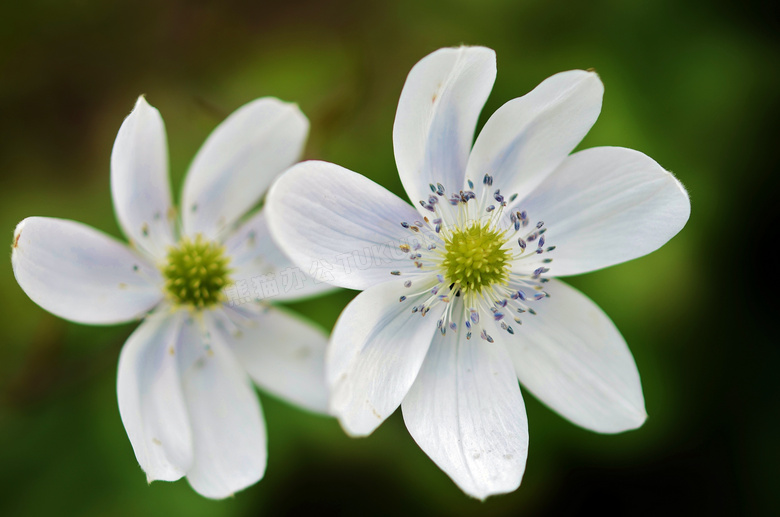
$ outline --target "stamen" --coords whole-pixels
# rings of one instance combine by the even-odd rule
[[[502,215],[505,207],[517,199],[517,192],[506,198],[499,188],[492,189],[494,178],[485,173],[476,193],[474,181],[467,179],[467,189],[447,189],[440,183],[429,183],[431,195],[420,201],[420,206],[434,214],[423,221],[402,222],[401,227],[422,235],[398,247],[415,265],[422,275],[415,290],[400,297],[399,301],[413,304],[410,311],[424,315],[439,303],[447,303],[436,327],[444,336],[447,331],[457,332],[459,324],[465,325],[466,339],[470,339],[474,330],[479,332],[481,338],[492,343],[489,326],[494,325],[510,335],[516,334],[507,315],[511,315],[516,325],[523,324],[517,316],[524,313],[537,314],[530,306],[550,296],[542,287],[550,279],[546,277],[553,259],[538,256],[555,250],[555,246],[546,246],[546,228],[543,221],[531,222],[526,211],[513,209],[508,215],[508,228]],[[412,288],[412,280],[405,280],[404,287]],[[432,274],[428,281],[422,280],[428,272]],[[392,275],[400,275],[401,271],[391,271]],[[487,313],[491,318],[480,318]],[[439,203],[441,197],[448,203]],[[428,241],[419,242],[421,236]]]

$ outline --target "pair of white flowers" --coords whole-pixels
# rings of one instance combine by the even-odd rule
[[[605,314],[584,295],[552,277],[585,273],[644,255],[660,247],[683,227],[691,211],[687,194],[678,181],[646,155],[624,148],[596,148],[570,154],[598,117],[604,88],[595,72],[571,71],[558,74],[494,112],[472,146],[477,119],[496,77],[495,52],[478,46],[435,51],[412,68],[401,95],[392,135],[398,171],[414,207],[363,176],[329,163],[312,161],[295,164],[304,145],[309,123],[296,106],[265,97],[240,108],[216,129],[197,154],[186,177],[178,213],[173,206],[168,177],[165,129],[159,113],[141,98],[118,132],[111,160],[111,188],[116,214],[129,246],[77,222],[35,216],[20,222],[14,235],[12,261],[17,281],[32,300],[56,315],[81,323],[108,324],[144,318],[121,351],[117,385],[120,413],[137,458],[149,481],[187,478],[194,489],[206,497],[223,498],[260,480],[266,467],[266,435],[260,405],[249,380],[273,394],[309,410],[335,415],[351,436],[367,436],[399,407],[416,443],[469,495],[480,498],[517,489],[524,471],[528,445],[527,421],[518,380],[534,395],[572,422],[597,432],[612,433],[639,427],[647,417],[637,368],[623,338]],[[343,311],[330,337],[296,317],[265,302],[313,295],[329,287],[323,283],[362,291]],[[270,184],[264,210],[250,213]]]

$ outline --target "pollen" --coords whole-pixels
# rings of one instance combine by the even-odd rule
[[[222,292],[223,288],[230,283],[228,266],[230,258],[226,256],[224,247],[218,243],[206,240],[199,234],[193,239],[185,237],[174,247],[169,247],[166,264],[162,269],[165,280],[165,289],[172,301],[179,305],[186,305],[198,310],[209,307],[221,302],[224,296]]]
[[[511,250],[503,248],[505,241],[504,233],[489,225],[476,222],[468,226],[454,231],[445,239],[445,248],[444,259],[440,264],[445,281],[456,286],[465,294],[471,293],[478,294],[484,289],[499,284],[506,284],[509,274]]]

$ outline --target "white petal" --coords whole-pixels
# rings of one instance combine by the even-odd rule
[[[615,433],[639,427],[646,418],[645,406],[638,372],[632,356],[619,331],[599,307],[577,290],[559,281],[551,281],[544,288],[551,296],[535,303],[537,315],[523,317],[523,325],[516,329],[515,339],[505,340],[520,381],[540,400],[577,425],[602,433]]]
[[[273,301],[294,300],[304,298],[334,289],[330,284],[316,280],[292,262],[271,237],[264,210],[255,214],[225,241],[227,255],[231,257],[230,267],[233,271],[231,278],[236,285],[243,281],[247,287],[251,287],[252,294],[256,297]]]
[[[137,459],[142,468],[146,472],[148,481],[161,480],[171,481],[181,478],[186,472],[192,461],[192,437],[185,403],[183,398],[175,354],[182,322],[182,313],[170,314],[165,310],[148,317],[126,342],[120,354],[117,383],[117,390],[120,414]]]
[[[205,313],[206,324],[210,329],[208,337],[204,336],[196,323],[190,321],[185,324],[184,333],[189,335],[179,357],[182,385],[191,423],[194,443],[194,461],[186,477],[192,487],[203,496],[216,499],[226,497],[255,483],[263,477],[267,460],[266,432],[259,401],[245,372],[221,337],[208,320],[212,315]]]
[[[168,173],[168,156],[166,135],[163,121],[158,111],[147,103],[142,95],[138,100],[134,109],[123,123],[117,135],[111,157],[111,191],[116,214],[123,231],[132,242],[153,257],[160,258],[165,256],[167,247],[173,244],[174,240],[171,219],[174,215]]]
[[[564,160],[588,132],[600,113],[603,93],[603,86],[596,73],[577,70],[557,74],[547,79],[525,96],[507,102],[490,117],[477,139],[468,163],[466,177],[476,182],[481,180],[486,173],[492,175],[494,188],[501,188],[505,197],[518,193],[520,197],[524,197]]]
[[[417,379],[401,405],[406,425],[414,439],[423,450],[467,494],[480,499],[496,494],[511,492],[519,486],[525,469],[528,446],[528,427],[525,409],[517,380],[506,351],[499,341],[491,344],[475,335],[470,341],[461,330],[435,337]]]
[[[390,192],[365,177],[331,163],[312,161],[295,165],[276,181],[269,191],[264,209],[272,235],[281,248],[304,272],[337,286],[355,289],[363,289],[392,279],[391,272],[416,273],[416,267],[398,247],[402,242],[423,241],[425,236],[401,227],[402,222],[412,223],[420,217],[411,206]]]
[[[367,436],[386,419],[400,404],[418,373],[445,305],[439,302],[424,318],[420,312],[412,313],[410,309],[426,299],[399,301],[400,296],[409,294],[410,289],[403,287],[402,282],[387,282],[367,290],[360,294],[345,308],[335,326],[326,355],[326,376],[331,389],[331,410],[339,419],[346,432],[354,436]]]
[[[282,102],[274,98],[261,98],[247,104],[237,110],[214,130],[197,154],[186,177],[183,191],[182,214],[185,233],[192,235],[198,233],[213,239],[256,204],[275,177],[300,158],[309,128],[308,121],[296,105]]]
[[[328,390],[325,380],[325,368],[324,359],[327,336],[325,332],[304,319],[277,308],[270,308],[250,320],[242,321],[240,327],[233,329],[227,324],[225,332],[232,330],[226,339],[242,366],[262,389],[291,403],[315,412],[328,413]]]
[[[413,67],[408,76],[401,94],[393,129],[393,139],[397,168],[406,191],[416,208],[418,200],[427,200],[430,194],[429,184],[442,183],[446,189],[456,191],[463,186],[467,162],[478,117],[491,90],[496,76],[495,51],[481,47],[442,48],[425,57]]]
[[[162,300],[160,272],[144,259],[116,240],[88,226],[68,220],[39,217],[31,217],[20,222],[15,231],[12,255],[12,265],[18,283],[33,301],[51,313],[74,322],[93,324],[110,324],[138,319]]]
[[[549,274],[557,276],[578,274],[602,268],[639,257],[656,250],[681,230],[690,216],[690,202],[686,191],[678,181],[653,160],[640,152],[623,148],[605,147],[585,150],[572,155],[519,205],[534,221],[543,221],[548,230],[546,235],[547,245],[556,245]]]

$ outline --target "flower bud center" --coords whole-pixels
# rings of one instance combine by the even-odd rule
[[[194,240],[184,236],[175,248],[170,246],[167,257],[167,263],[162,270],[165,280],[165,289],[176,304],[188,305],[196,309],[202,309],[219,303],[223,297],[222,290],[229,282],[229,273],[228,264],[230,260],[225,253],[225,248],[218,243],[206,240],[199,233]]]
[[[505,242],[504,233],[486,224],[474,223],[469,226],[452,231],[445,241],[445,255],[441,265],[446,282],[457,285],[464,294],[471,292],[478,294],[485,288],[497,284],[506,284],[508,277],[510,250],[501,248]]]

